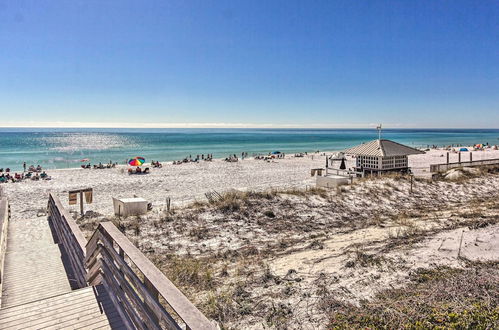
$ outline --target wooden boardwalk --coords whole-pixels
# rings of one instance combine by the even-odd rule
[[[5,196],[0,196],[0,329],[192,329],[219,329],[217,324],[207,319],[160,270],[155,267],[111,222],[101,222],[88,242],[75,221],[56,196],[50,194],[47,208],[49,216],[32,219],[11,219],[9,202]]]
[[[36,219],[11,221],[9,224],[7,246],[4,268],[4,280],[2,296],[2,307],[11,307],[69,292],[71,288],[62,260],[61,253],[58,245],[54,243],[49,225],[46,217]]]
[[[7,250],[5,255],[4,276],[0,314],[0,329],[25,329],[58,328],[65,329],[88,328],[122,328],[120,318],[105,290],[102,286],[84,288],[73,291],[71,285],[71,272],[65,266],[59,245],[55,242],[49,222],[46,217],[27,220],[13,220],[9,222],[7,246]]]

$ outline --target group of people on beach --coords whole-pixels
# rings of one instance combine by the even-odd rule
[[[26,161],[23,164],[23,173],[16,173],[12,174],[10,168],[0,168],[0,183],[9,182],[19,182],[27,179],[34,180],[50,180],[50,178],[40,165],[35,166],[33,165],[27,166]],[[181,160],[173,161],[172,165],[178,165],[188,163],[197,163],[201,161],[213,161],[213,154],[199,154],[194,157],[190,155]],[[92,165],[91,163],[81,165],[81,168],[86,169],[107,169],[114,168],[119,164],[110,160],[107,164],[100,163]],[[285,153],[274,153],[276,152],[265,155],[261,155],[253,154],[254,159],[270,161],[276,159],[281,159],[285,158]],[[135,168],[130,168],[126,171],[130,174],[146,174],[150,172],[149,168],[142,169],[140,166]],[[223,160],[229,162],[238,162],[239,158],[236,154],[232,154]],[[158,161],[151,160],[151,166],[154,168],[161,168],[163,165]],[[244,160],[244,159],[249,157],[248,152],[242,152],[240,159]]]
[[[268,155],[255,155],[254,158],[256,160],[262,160],[270,162],[271,161],[277,159],[284,159],[285,157],[285,153],[277,152],[273,153],[269,153]]]
[[[238,162],[239,159],[238,158],[234,153],[233,155],[229,155],[228,157],[224,159],[224,161],[229,162]]]
[[[443,150],[453,151],[455,147],[456,148],[466,147],[470,147],[469,145],[455,144],[440,146],[433,144],[435,145],[427,145],[426,150],[435,149],[445,149]],[[490,149],[494,150],[498,150],[498,146],[496,145],[490,145],[488,141],[485,143],[474,144],[471,146],[474,151],[476,151]]]
[[[40,180],[50,180],[51,178],[42,168],[39,164],[35,167],[36,166],[30,165],[27,170],[25,161],[23,164],[23,173],[16,173],[12,174],[10,168],[5,168],[7,169],[0,168],[0,183],[14,182],[20,182],[26,180],[31,180],[35,181]]]
[[[213,161],[213,154],[207,154],[206,157],[203,153],[202,155],[196,155],[196,157],[192,157],[192,154],[182,160],[173,161],[173,165],[178,165],[188,163],[196,163],[200,161]],[[260,155],[253,154],[254,159],[270,160],[273,159],[281,159],[285,158],[285,153],[270,153],[264,156]],[[239,159],[243,160],[249,157],[249,152],[242,152],[240,158],[235,154],[228,155],[227,157],[223,159],[226,162],[238,162]]]
[[[112,161],[109,161],[109,163],[104,165],[100,161],[99,164],[94,164],[93,166],[89,163],[85,165],[81,165],[81,168],[86,169],[92,169],[90,168],[97,169],[106,169],[115,168],[117,165],[117,163],[113,163]]]
[[[153,161],[151,161],[151,166],[155,168],[162,168],[162,164],[158,161],[151,160]]]
[[[194,162],[196,163],[202,160],[205,161],[211,161],[213,160],[213,156],[212,154],[208,154],[205,156],[204,154],[200,155],[198,154],[194,159],[191,154],[189,157],[185,157],[183,160],[173,161],[172,165],[179,165],[181,164]]]
[[[144,169],[140,168],[142,167],[137,166],[136,168],[128,168],[128,174],[132,175],[133,174],[149,174],[150,172],[149,166]]]

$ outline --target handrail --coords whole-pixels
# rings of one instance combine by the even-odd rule
[[[85,255],[85,247],[87,243],[85,237],[76,223],[66,209],[62,205],[58,197],[51,193],[50,192],[48,206],[48,212],[57,237],[58,243],[62,244],[62,247],[66,253],[75,279],[75,288],[82,288],[87,286],[86,278]]]
[[[442,172],[453,168],[466,167],[482,166],[491,165],[495,165],[499,164],[499,159],[482,159],[484,160],[465,161],[449,163],[435,164],[431,164],[430,167],[430,172],[434,173],[435,172]]]
[[[7,198],[0,196],[0,301],[1,303],[2,288],[3,284],[4,268],[5,255],[7,246],[7,236],[8,228],[10,217],[10,206],[8,202]]]
[[[185,324],[187,329],[217,329],[216,324],[211,322],[183,295],[181,291],[110,222],[102,222],[90,239],[86,247],[86,263],[88,270],[87,279],[90,285],[104,284],[121,313],[124,320],[130,328],[145,329],[180,329],[181,327],[160,301],[160,295],[169,307]]]

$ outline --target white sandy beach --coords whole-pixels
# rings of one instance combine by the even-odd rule
[[[15,183],[8,183],[1,185],[11,201],[14,217],[32,218],[46,207],[49,192],[56,193],[67,207],[68,195],[66,191],[83,188],[94,188],[94,204],[84,206],[86,211],[90,210],[105,215],[111,215],[113,211],[112,198],[131,197],[136,196],[145,198],[156,207],[164,205],[167,197],[171,198],[173,205],[179,206],[194,200],[205,200],[205,193],[214,190],[220,192],[232,189],[245,190],[256,190],[313,187],[316,179],[310,176],[310,169],[325,167],[325,157],[318,154],[310,154],[302,158],[291,156],[269,162],[261,160],[247,159],[234,163],[229,163],[218,159],[211,162],[187,163],[179,165],[164,162],[162,168],[152,168],[149,175],[129,175],[123,165],[113,169],[61,169],[47,171],[52,178],[48,181],[27,181]],[[429,176],[429,164],[446,163],[445,150],[431,150],[425,154],[409,156],[409,164],[417,176]],[[473,160],[499,158],[499,150],[473,151]],[[458,161],[457,153],[450,153],[450,162]],[[469,161],[469,152],[462,154],[462,161]],[[347,168],[354,164],[352,158],[348,158]],[[78,206],[68,207],[75,211],[79,210]]]
[[[388,288],[399,288],[410,284],[410,276],[420,268],[450,267],[464,269],[468,260],[497,261],[499,227],[497,223],[497,174],[478,176],[463,182],[441,180],[433,181],[417,180],[414,193],[409,193],[409,180],[392,178],[359,181],[343,189],[322,193],[313,190],[308,196],[290,193],[277,193],[273,199],[258,197],[235,211],[222,211],[215,206],[191,206],[178,210],[174,215],[164,212],[167,197],[171,197],[174,208],[196,200],[206,201],[205,193],[214,190],[221,193],[232,189],[261,191],[271,189],[282,190],[315,186],[315,178],[310,176],[310,168],[324,168],[326,157],[317,153],[302,157],[287,156],[270,162],[252,159],[229,163],[222,160],[176,165],[163,163],[163,168],[151,168],[151,174],[129,176],[124,165],[111,169],[64,169],[47,171],[53,179],[46,181],[28,181],[1,184],[11,203],[13,221],[21,221],[44,217],[49,191],[58,194],[64,206],[77,215],[80,205],[68,206],[68,190],[92,187],[94,191],[93,203],[85,206],[85,211],[95,212],[78,221],[86,235],[90,235],[100,221],[113,219],[112,197],[143,197],[153,205],[153,211],[144,216],[119,219],[128,237],[143,251],[153,258],[162,271],[175,279],[176,273],[167,271],[173,260],[182,260],[181,265],[190,265],[196,258],[209,260],[209,270],[219,281],[215,289],[192,287],[191,283],[182,290],[199,307],[205,306],[209,295],[232,290],[233,283],[243,283],[248,294],[245,303],[256,309],[262,299],[271,299],[281,305],[294,306],[289,322],[296,329],[322,329],[327,322],[327,315],[318,307],[324,296],[313,294],[323,286],[340,301],[356,304],[365,299],[373,299],[381,291]],[[446,150],[431,150],[422,155],[409,156],[409,164],[417,177],[430,177],[429,165],[446,162]],[[259,313],[238,316],[223,323],[235,328],[262,329],[266,321]],[[473,160],[499,159],[499,150],[488,149],[483,151],[473,151]],[[268,284],[260,280],[267,272],[271,278],[286,280]],[[450,163],[458,160],[458,153],[450,153]],[[463,162],[469,160],[469,153],[463,152],[460,157]],[[353,158],[348,157],[347,168],[353,166]],[[263,212],[273,210],[271,218]],[[219,275],[224,268],[227,275]],[[265,315],[273,314],[270,308]]]

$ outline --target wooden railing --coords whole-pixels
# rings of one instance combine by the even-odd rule
[[[1,299],[3,282],[4,268],[5,255],[7,246],[7,238],[8,228],[10,217],[10,207],[7,198],[0,196],[0,305],[1,303]]]
[[[430,167],[430,172],[443,172],[453,168],[468,167],[480,166],[495,165],[499,165],[499,159],[486,159],[484,160],[466,161],[450,163],[436,164],[431,164]]]
[[[103,222],[93,234],[86,247],[86,263],[88,270],[87,281],[92,285],[103,284],[108,290],[123,319],[130,328],[143,329],[179,329],[184,328],[177,320],[181,319],[187,329],[217,329],[216,324],[209,321],[175,286],[163,273],[159,270],[110,222]],[[170,314],[167,310],[175,312]],[[165,305],[160,301],[164,300]]]
[[[74,278],[75,283],[72,283],[73,288],[82,288],[87,286],[86,275],[87,273],[85,265],[85,247],[87,242],[82,232],[72,217],[62,205],[59,199],[52,192],[49,197],[48,208],[48,213],[57,237],[58,243],[62,245],[62,247],[66,254],[71,267],[72,274]]]

